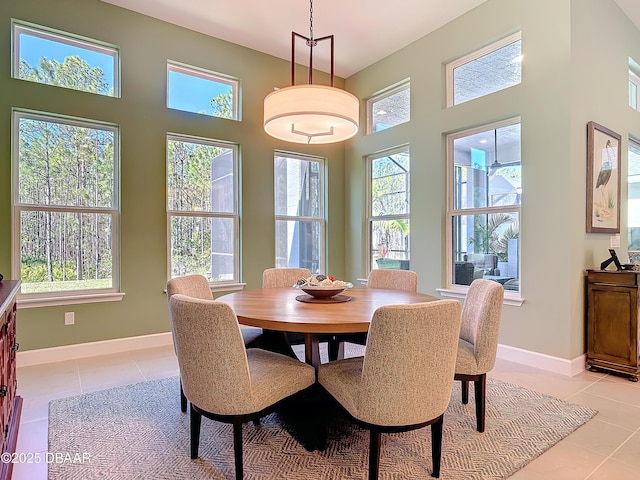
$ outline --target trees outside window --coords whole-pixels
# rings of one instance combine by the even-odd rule
[[[13,21],[14,48],[12,61],[13,77],[20,79],[107,96],[119,96],[119,52],[117,47],[93,40],[87,40],[68,33],[58,32],[47,28]]]
[[[218,141],[169,134],[167,141],[167,154],[168,218],[170,251],[169,260],[170,278],[190,274],[202,274],[212,283],[235,283],[239,281],[238,239],[239,235],[238,192],[238,146]]]
[[[324,209],[324,160],[320,158],[280,152],[276,152],[274,159],[276,252],[275,266],[279,268],[296,267],[307,268],[313,273],[320,273],[324,271],[325,226]]]
[[[54,292],[97,290],[116,290],[117,284],[118,175],[118,130],[116,126],[55,116],[14,111],[14,130],[17,134],[17,147],[14,151],[14,172],[16,189],[14,193],[15,236],[14,269],[20,273],[23,294],[42,294]]]
[[[369,245],[369,269],[387,268],[404,269],[409,269],[409,216],[410,212],[409,202],[410,157],[408,148],[403,148],[368,157],[369,199],[368,203]]]

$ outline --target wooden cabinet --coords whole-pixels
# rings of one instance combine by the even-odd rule
[[[601,369],[628,374],[633,381],[637,381],[640,370],[639,346],[640,340],[640,331],[638,325],[638,315],[640,307],[639,291],[640,271],[613,271],[587,270],[587,351],[586,366],[590,369]]]
[[[16,395],[17,388],[16,367],[16,354],[18,347],[16,340],[16,297],[19,290],[20,281],[5,281],[0,282],[0,420],[2,447],[2,452],[15,453],[22,403],[22,398]],[[1,462],[0,467],[0,480],[11,478],[13,464]]]

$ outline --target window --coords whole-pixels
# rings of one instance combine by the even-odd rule
[[[202,274],[212,283],[237,283],[239,279],[239,260],[238,172],[238,146],[215,141],[175,135],[168,135],[167,142],[168,223],[170,251],[169,266],[171,278],[191,274]]]
[[[167,68],[168,74],[167,107],[174,109],[206,115],[235,120],[239,120],[238,109],[238,80],[205,70],[168,61]]]
[[[638,90],[640,86],[640,66],[633,59],[629,58],[629,105],[636,110],[640,110],[640,105],[638,97]]]
[[[410,83],[407,82],[376,95],[367,101],[367,134],[376,132],[410,121]]]
[[[640,251],[640,141],[630,138],[628,149],[628,250]]]
[[[276,267],[281,268],[294,267],[307,268],[313,273],[320,273],[324,271],[325,226],[324,211],[324,159],[280,152],[275,152],[275,197]]]
[[[17,137],[14,152],[14,219],[14,274],[19,272],[22,282],[22,293],[37,296],[54,296],[60,292],[115,291],[118,287],[118,258],[119,134],[116,126],[84,120],[14,111],[14,133]]]
[[[521,132],[519,119],[514,119],[479,128],[448,135],[447,140],[449,198],[447,235],[452,254],[449,266],[450,284],[468,285],[476,278],[487,278],[502,283],[506,290],[519,291],[520,266],[519,259],[519,234],[521,194]]]
[[[409,201],[410,157],[408,147],[368,157],[368,187],[369,261],[369,269],[409,269]]]
[[[103,95],[120,97],[119,75],[119,55],[117,47],[94,40],[85,39],[66,33],[62,33],[43,27],[26,24],[14,21],[13,26],[14,49],[12,63],[13,77],[25,80]]]
[[[521,83],[521,64],[522,60],[521,36],[519,32],[446,65],[447,107],[457,105]]]

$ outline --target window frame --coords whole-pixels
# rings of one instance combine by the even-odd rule
[[[407,192],[406,196],[408,201],[406,213],[378,216],[374,216],[372,210],[372,175],[373,173],[372,162],[381,158],[399,153],[406,152],[409,158],[409,166],[411,161],[411,155],[409,143],[388,149],[365,157],[366,167],[366,233],[365,237],[367,246],[365,250],[366,259],[365,264],[367,267],[366,276],[373,270],[372,259],[373,255],[372,246],[372,239],[371,235],[373,222],[378,221],[406,219],[410,226],[411,206],[411,193],[410,189],[411,179],[411,167],[407,175]],[[409,242],[407,253],[410,262],[411,258],[411,236],[409,232],[408,238]]]
[[[121,98],[121,71],[120,48],[116,45],[90,38],[24,21],[12,19],[12,44],[11,77],[15,79],[26,81],[30,81],[19,77],[20,61],[20,47],[19,35],[23,33],[46,40],[107,55],[113,57],[113,95],[99,94],[84,91],[66,87],[57,87],[80,92],[115,98]],[[32,82],[56,87],[58,86],[39,82]]]
[[[109,214],[111,218],[112,287],[105,289],[85,289],[35,293],[20,293],[19,298],[21,308],[112,301],[120,301],[125,293],[121,293],[120,276],[120,213],[121,209],[120,198],[120,135],[120,128],[118,124],[89,119],[23,109],[12,108],[12,146],[11,150],[12,174],[12,193],[11,197],[12,223],[12,278],[21,278],[21,212],[26,211],[48,211],[60,213],[96,213]],[[20,123],[21,119],[63,124],[84,128],[111,131],[114,135],[114,151],[112,207],[65,206],[36,204],[24,204],[19,201]]]
[[[522,199],[518,205],[491,206],[457,209],[455,207],[454,182],[455,178],[454,167],[455,158],[453,146],[456,139],[465,137],[517,124],[523,125],[520,115],[500,121],[484,124],[480,126],[450,133],[446,135],[447,186],[446,225],[445,231],[446,235],[445,259],[446,269],[446,287],[438,290],[451,296],[464,297],[469,287],[467,285],[453,284],[454,253],[453,248],[453,221],[455,217],[462,216],[504,213],[517,213],[519,225],[522,225]],[[520,285],[518,291],[505,291],[506,303],[518,306],[522,304],[522,286]],[[518,250],[518,265],[519,273],[518,278],[522,280],[522,266],[521,262],[523,249],[520,242]],[[522,133],[520,139],[522,145]],[[521,242],[521,236],[518,241]]]
[[[503,88],[460,103],[455,103],[454,93],[454,72],[456,68],[476,60],[518,41],[522,41],[521,31],[518,31],[486,46],[470,53],[446,64],[445,71],[446,81],[445,79],[446,91],[446,107],[449,108],[478,99],[490,94],[518,85],[518,84]]]
[[[630,65],[629,70],[629,103],[630,107],[637,111],[640,111],[640,73],[637,73]],[[636,99],[635,105],[631,105],[631,85],[634,85],[636,90],[635,93],[635,101]]]
[[[240,94],[241,83],[239,79],[231,76],[203,68],[171,60],[167,60],[166,95],[166,107],[169,109],[184,112],[193,113],[197,115],[204,115],[208,117],[225,119],[226,120],[241,121]],[[207,114],[202,114],[188,110],[177,109],[169,106],[170,96],[170,84],[169,75],[172,71],[178,73],[230,86],[232,93],[232,117],[230,118]]]
[[[172,279],[172,265],[171,256],[172,252],[171,221],[172,217],[200,217],[233,219],[234,231],[234,279],[208,282],[212,290],[229,290],[226,287],[239,285],[241,280],[240,261],[240,181],[239,177],[240,167],[240,146],[236,143],[184,134],[166,133],[166,169],[167,201],[166,205],[167,221],[167,279]],[[226,212],[216,212],[169,210],[169,183],[168,179],[169,171],[168,145],[170,141],[198,144],[232,150],[233,154],[233,170],[234,190],[233,201],[234,205],[232,213]]]
[[[326,233],[327,229],[326,225],[327,221],[326,214],[327,209],[326,204],[327,195],[326,190],[326,157],[295,153],[282,150],[275,150],[273,158],[274,160],[274,180],[273,184],[274,192],[274,228],[275,238],[274,265],[277,266],[277,260],[278,256],[277,247],[277,221],[284,221],[312,222],[320,224],[319,267],[318,265],[319,273],[323,273],[326,271],[327,259],[327,244]],[[320,185],[318,190],[319,194],[319,212],[317,217],[286,215],[281,215],[277,214],[277,188],[275,172],[276,160],[277,157],[305,161],[315,162],[319,164],[318,168]]]
[[[373,110],[375,104],[405,90],[409,90],[409,109],[410,107],[410,95],[411,83],[410,79],[406,79],[381,91],[376,93],[366,100],[366,134],[368,135],[380,132],[373,129],[374,125],[373,124],[374,117]],[[410,122],[410,117],[407,121],[392,125],[390,128]],[[409,118],[410,116],[410,110],[409,112]]]

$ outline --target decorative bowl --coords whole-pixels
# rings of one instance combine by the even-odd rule
[[[622,264],[621,266],[623,270],[634,270],[634,264]]]
[[[304,292],[316,298],[328,298],[333,297],[341,293],[346,289],[351,288],[353,285],[350,283],[346,283],[345,286],[318,286],[306,285],[294,286],[300,289]]]

